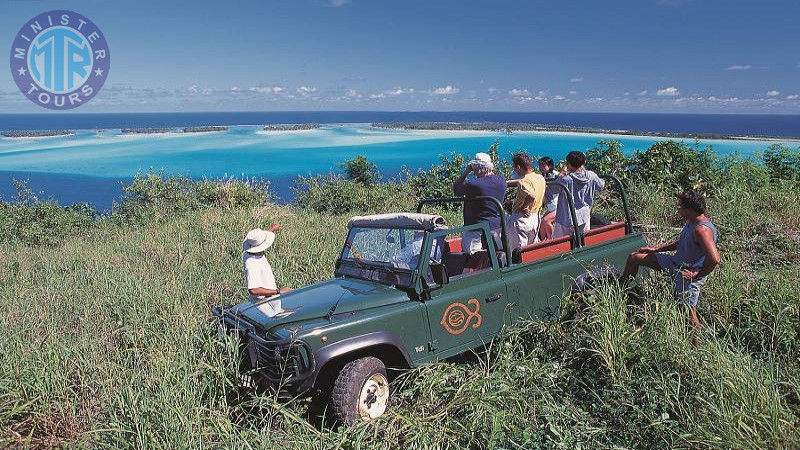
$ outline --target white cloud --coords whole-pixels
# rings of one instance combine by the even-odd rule
[[[780,95],[780,91],[775,90],[771,90],[765,93],[769,97],[776,97]]]
[[[630,92],[626,92],[622,95],[626,96],[626,97],[631,95]]]
[[[559,95],[557,95],[553,97],[553,100],[566,100],[566,97]]]
[[[648,90],[644,90],[639,92],[635,95],[640,96],[646,96],[648,94]]]
[[[252,92],[256,92],[264,94],[278,94],[284,91],[284,88],[280,86],[269,86],[265,87],[251,87],[247,89]]]
[[[584,82],[584,78],[579,76],[578,77],[574,77],[569,80],[572,83]]]
[[[395,87],[395,88],[385,91],[385,94],[392,96],[396,96],[404,94],[410,94],[415,92],[414,88]]]
[[[328,0],[328,4],[333,7],[340,7],[348,4],[351,3],[351,0]]]
[[[458,93],[460,89],[456,87],[448,85],[445,87],[438,88],[432,91],[433,96],[434,95],[450,95]]]
[[[672,86],[666,88],[657,90],[657,95],[660,96],[673,96],[673,97],[682,95],[681,94],[677,87]]]
[[[534,97],[535,100],[540,101],[547,100],[546,93],[545,91],[541,90],[540,90],[537,95],[538,96]]]
[[[788,100],[795,100],[799,98],[800,98],[800,95],[794,94],[795,95],[790,95],[785,98]]]
[[[381,99],[386,97],[387,96],[383,93],[380,93],[376,94],[371,94],[370,97],[372,99]]]
[[[235,86],[230,89],[233,92],[239,92],[242,90],[237,86]]]
[[[736,97],[723,98],[717,97],[712,95],[708,97],[708,100],[712,102],[726,102],[730,103],[733,102],[738,102],[740,98]]]
[[[509,91],[509,95],[516,97],[522,97],[529,96],[530,92],[526,89],[516,89],[516,88]]]
[[[577,91],[573,90],[569,91],[569,94],[572,95],[576,95],[577,93]]]
[[[748,64],[744,65],[740,65],[736,64],[738,65],[732,65],[723,70],[732,71],[742,71],[749,70],[753,68],[752,66]]]
[[[345,97],[352,98],[359,98],[362,96],[354,89],[349,89],[344,93]]]
[[[313,93],[317,91],[317,88],[313,87],[301,86],[296,89],[297,94],[308,94]]]

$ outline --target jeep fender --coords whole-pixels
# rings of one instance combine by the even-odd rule
[[[324,371],[326,365],[340,357],[362,353],[367,353],[370,348],[391,348],[394,357],[390,359],[388,366],[393,362],[395,367],[412,367],[411,360],[399,339],[389,332],[379,331],[344,339],[326,346],[315,352],[314,359],[316,364],[315,373],[303,383],[306,390],[316,386],[319,374]],[[384,360],[388,356],[379,353],[372,355]]]

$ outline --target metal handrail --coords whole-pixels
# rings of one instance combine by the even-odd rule
[[[608,174],[599,175],[601,178],[613,181],[616,185],[620,194],[622,200],[625,217],[626,225],[626,234],[629,234],[633,232],[632,220],[631,218],[626,195],[624,187],[621,181],[615,176]]]
[[[458,197],[436,198],[424,199],[420,200],[417,206],[417,213],[421,213],[424,205],[429,204],[456,203],[462,203],[488,200],[494,203],[498,208],[500,215],[500,219],[501,225],[500,229],[501,233],[501,242],[503,246],[503,251],[507,254],[506,259],[510,260],[508,237],[506,231],[506,214],[504,209],[502,203],[493,197],[487,196],[477,196],[475,197]],[[487,235],[487,240],[490,238]]]

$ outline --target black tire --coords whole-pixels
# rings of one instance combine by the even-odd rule
[[[388,405],[389,392],[388,379],[384,364],[380,359],[373,357],[364,357],[350,362],[343,367],[336,378],[331,395],[331,405],[334,413],[338,420],[348,425],[352,425],[362,421],[371,420],[378,417],[365,416],[362,408],[369,408],[376,404],[376,410],[382,415]],[[373,378],[381,379],[385,385],[385,401],[383,392],[376,398],[368,397],[367,401],[372,401],[362,407],[359,403],[364,389],[368,389],[367,382],[371,385],[376,382]],[[380,404],[385,405],[381,411]]]

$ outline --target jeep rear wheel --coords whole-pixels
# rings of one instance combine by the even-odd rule
[[[331,405],[335,414],[339,420],[350,425],[363,421],[370,421],[383,415],[387,408],[390,394],[388,379],[383,361],[373,357],[365,357],[350,362],[343,367],[336,378],[331,396]]]

